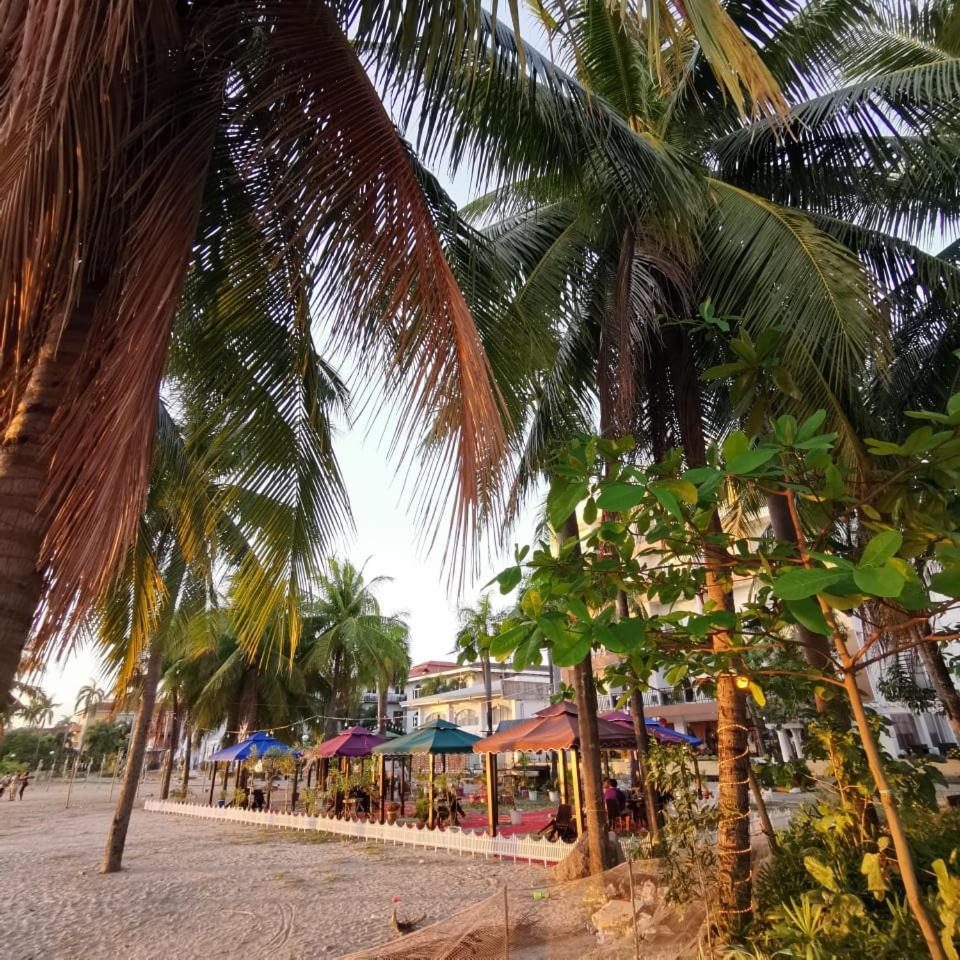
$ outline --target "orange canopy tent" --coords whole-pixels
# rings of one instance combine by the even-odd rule
[[[563,701],[541,710],[528,720],[516,724],[508,729],[481,740],[472,746],[475,753],[497,753],[517,750],[538,751],[559,751],[580,748],[578,711],[574,703]],[[636,741],[632,731],[627,729],[622,724],[598,718],[599,745],[601,749],[635,749]]]

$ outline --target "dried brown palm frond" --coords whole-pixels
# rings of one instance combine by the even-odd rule
[[[134,537],[146,487],[157,396],[173,319],[187,269],[217,132],[223,133],[252,203],[250,213],[272,246],[298,245],[320,270],[317,305],[330,314],[339,341],[364,354],[401,404],[400,448],[431,451],[426,477],[438,505],[454,500],[451,525],[459,543],[471,536],[485,489],[493,486],[505,443],[500,404],[476,329],[450,270],[404,145],[343,30],[362,3],[343,10],[304,0],[202,4],[0,0],[0,291],[0,428],[7,428],[30,380],[40,348],[81,323],[86,346],[61,395],[50,398],[55,414],[42,460],[49,459],[49,478],[41,507],[46,527],[39,561],[47,577],[41,620],[48,633],[102,592]],[[394,25],[406,49],[413,49],[400,21]]]

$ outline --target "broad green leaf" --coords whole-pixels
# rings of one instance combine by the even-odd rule
[[[643,645],[646,639],[646,621],[640,618],[633,617],[624,619],[616,623],[610,625],[608,629],[609,637],[604,644],[610,652],[624,654],[632,652]]]
[[[949,597],[960,597],[960,566],[955,566],[951,565],[936,573],[930,578],[931,590],[939,594]]]
[[[737,455],[727,462],[727,472],[739,476],[751,474],[770,461],[777,452],[775,448],[759,447]]]
[[[597,501],[593,498],[588,498],[584,504],[582,516],[585,524],[591,526],[596,522],[598,514]]]
[[[498,659],[502,659],[513,652],[522,641],[526,639],[533,629],[531,623],[521,623],[509,628],[494,636],[490,643],[490,655]]]
[[[732,431],[723,442],[723,455],[725,460],[729,461],[743,453],[749,449],[749,439],[742,431]]]
[[[831,631],[817,600],[811,597],[801,599],[786,601],[785,606],[798,622],[812,632],[822,635],[830,635]]]
[[[658,485],[668,489],[675,494],[680,500],[692,505],[696,504],[698,500],[698,492],[696,486],[688,480],[671,479],[667,480],[659,481]]]
[[[616,512],[625,511],[641,503],[647,493],[641,485],[620,483],[616,482],[604,485],[597,499],[597,504],[600,509]]]
[[[589,610],[583,602],[578,597],[568,596],[564,601],[566,610],[579,620],[588,622],[592,619]]]
[[[899,596],[903,589],[906,580],[893,565],[888,563],[883,566],[860,567],[853,570],[853,579],[857,586],[865,593],[880,597],[894,598]]]
[[[787,571],[774,581],[773,590],[774,595],[785,600],[801,600],[825,591],[829,587],[835,584],[846,576],[845,571],[834,569],[810,568],[811,569],[800,568]]]
[[[871,539],[864,549],[859,566],[880,566],[896,554],[903,542],[903,537],[901,533],[893,530],[887,530],[879,533]]]
[[[537,624],[544,636],[554,644],[565,642],[565,636],[567,632],[563,616],[552,614],[548,614],[537,618]]]
[[[555,530],[560,530],[566,521],[575,511],[580,502],[588,496],[588,485],[583,482],[573,482],[563,479],[556,479],[551,485],[547,500],[547,513],[550,524]]]
[[[669,513],[677,519],[683,520],[683,513],[679,501],[672,491],[658,483],[650,485],[649,490],[654,496]]]
[[[553,658],[555,665],[563,667],[576,665],[584,659],[591,648],[591,638],[588,633],[580,631],[568,631],[565,635],[563,643],[554,645],[553,652]]]
[[[506,569],[497,576],[500,592],[504,594],[510,593],[520,582],[522,578],[522,569],[518,566],[514,566]]]

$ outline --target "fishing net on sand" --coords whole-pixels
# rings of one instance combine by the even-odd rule
[[[599,956],[633,960],[639,949],[644,960],[664,960],[697,956],[697,946],[704,913],[696,903],[679,911],[665,903],[659,894],[655,869],[636,865],[631,886],[625,863],[599,877],[533,888],[510,887],[447,918],[374,947],[348,955],[340,960],[583,960]],[[594,922],[600,911],[616,914],[619,910],[637,921],[603,935]]]
[[[501,960],[512,950],[520,951],[536,942],[535,925],[530,911],[510,916],[510,898],[498,893],[440,922],[374,948],[350,955],[346,960],[451,960]]]

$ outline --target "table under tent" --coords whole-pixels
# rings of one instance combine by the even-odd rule
[[[580,763],[579,717],[576,706],[572,702],[564,701],[538,711],[534,716],[480,741],[474,747],[474,752],[484,755],[487,804],[487,831],[490,836],[496,836],[499,819],[499,798],[497,782],[497,754],[515,751],[551,752],[558,754],[558,788],[561,804],[572,806],[578,835],[583,829],[583,815],[582,792],[579,773]],[[623,725],[597,719],[600,750],[629,750],[635,748],[635,739]]]
[[[360,760],[361,775],[363,771],[363,761],[371,757],[374,748],[387,742],[387,738],[360,726],[355,726],[346,729],[339,734],[324,741],[311,753],[317,764],[317,789],[326,792],[329,778],[330,760],[338,761],[341,774],[349,774],[351,766],[355,761]],[[343,805],[348,798],[338,791],[332,808],[338,817],[343,811]]]
[[[382,822],[385,817],[385,791],[383,787],[385,776],[385,763],[389,760],[402,762],[417,755],[426,755],[428,761],[427,828],[434,828],[436,817],[435,797],[436,757],[442,757],[442,772],[446,774],[446,759],[448,755],[458,755],[471,754],[481,738],[465,731],[455,724],[437,719],[404,736],[389,741],[373,748],[373,753],[378,759],[378,779],[380,786],[379,799],[380,805],[379,818]]]
[[[218,765],[223,764],[223,787],[225,791],[229,778],[231,762],[236,764],[235,789],[239,787],[243,763],[252,758],[262,758],[270,752],[274,755],[298,757],[301,752],[264,731],[258,731],[248,738],[238,743],[226,747],[214,753],[208,758],[212,763],[211,780],[208,805],[212,806]],[[298,768],[296,766],[294,774],[293,796],[296,797]]]

